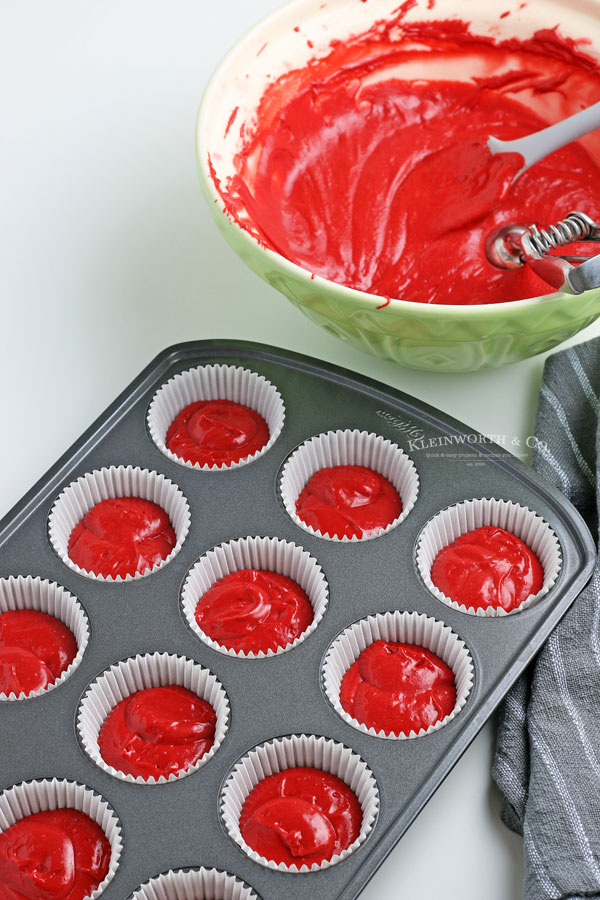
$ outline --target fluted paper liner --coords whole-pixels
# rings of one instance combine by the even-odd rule
[[[62,561],[72,570],[85,577],[108,582],[121,582],[139,579],[157,571],[171,561],[179,552],[188,533],[191,519],[188,502],[178,486],[159,472],[130,466],[106,467],[81,476],[62,491],[52,507],[48,522],[48,533],[51,545]],[[103,500],[118,497],[136,497],[151,501],[162,507],[169,517],[176,536],[176,545],[168,556],[158,564],[141,572],[114,577],[96,574],[80,567],[71,560],[68,554],[68,543],[72,531],[92,507]]]
[[[328,586],[323,571],[317,561],[302,547],[275,537],[249,537],[225,542],[209,551],[196,562],[189,572],[184,585],[181,598],[183,614],[189,626],[202,641],[218,652],[240,658],[261,658],[273,656],[288,651],[302,642],[316,629],[324,614],[328,603]],[[208,636],[196,622],[195,610],[199,600],[217,580],[233,572],[248,568],[270,570],[285,576],[298,583],[307,595],[314,612],[313,621],[303,633],[287,645],[276,650],[254,652],[229,649]]]
[[[416,561],[418,570],[424,582],[433,595],[443,603],[465,613],[482,617],[500,617],[520,612],[534,605],[548,593],[557,580],[562,564],[560,544],[556,535],[548,523],[534,511],[511,501],[493,498],[478,498],[455,504],[439,512],[425,525],[417,542]],[[431,580],[431,568],[438,553],[464,533],[486,525],[501,527],[520,538],[537,556],[543,568],[544,574],[543,586],[537,594],[531,595],[517,608],[508,612],[503,609],[490,606],[486,609],[476,609],[452,600],[436,587]]]
[[[356,752],[336,741],[320,736],[301,734],[274,739],[255,748],[238,761],[227,778],[222,789],[220,801],[221,817],[228,834],[237,845],[254,861],[273,870],[292,873],[318,871],[338,863],[346,858],[362,845],[372,830],[379,808],[379,794],[375,778],[366,763]],[[241,834],[239,820],[244,802],[255,786],[266,777],[297,766],[308,766],[333,774],[345,782],[354,792],[360,804],[363,815],[359,836],[348,848],[319,864],[291,866],[269,860],[261,856],[246,844]]]
[[[364,431],[346,429],[323,433],[306,441],[295,450],[286,462],[281,475],[280,486],[281,497],[287,513],[299,527],[320,538],[340,542],[356,542],[372,539],[387,533],[399,525],[413,509],[419,490],[419,477],[413,462],[399,446],[381,436]],[[402,501],[402,512],[394,521],[369,536],[337,537],[320,531],[305,523],[296,513],[296,501],[312,475],[320,469],[340,465],[357,465],[367,467],[379,473],[389,480],[397,491]]]
[[[247,369],[231,365],[216,364],[199,366],[174,376],[155,393],[148,410],[147,427],[152,440],[163,454],[178,464],[202,471],[216,471],[236,468],[255,461],[272,447],[282,430],[285,417],[284,403],[277,389],[265,377]],[[265,419],[269,430],[269,439],[264,446],[240,461],[210,465],[189,462],[168,449],[165,442],[169,427],[179,413],[189,404],[203,400],[212,400],[227,399],[251,408]]]
[[[213,868],[202,868],[173,870],[154,877],[134,891],[128,900],[258,900],[257,894],[246,884],[233,875]]]
[[[449,626],[426,615],[413,612],[390,611],[369,616],[346,628],[332,643],[326,655],[322,672],[326,696],[338,714],[350,725],[358,730],[375,737],[393,740],[402,740],[421,737],[439,730],[455,718],[465,705],[473,685],[474,669],[471,656],[465,644]],[[364,650],[376,640],[382,640],[414,644],[424,647],[442,659],[454,672],[457,696],[454,708],[449,715],[429,727],[407,733],[395,733],[368,727],[349,714],[340,704],[340,688],[343,677]]]
[[[111,855],[108,872],[105,878],[95,890],[86,896],[86,900],[94,900],[99,897],[113,879],[118,866],[122,848],[121,827],[118,819],[113,810],[102,797],[86,786],[64,779],[53,778],[23,782],[4,791],[0,796],[0,833],[7,829],[26,816],[44,811],[67,808],[71,808],[86,814],[102,828],[111,846]]]
[[[77,654],[65,671],[48,687],[27,694],[22,692],[18,695],[13,692],[7,694],[0,692],[0,701],[8,701],[28,699],[46,694],[61,685],[70,677],[80,664],[89,641],[89,624],[87,615],[78,600],[63,587],[54,582],[38,577],[24,576],[11,577],[0,579],[0,614],[11,610],[32,609],[52,616],[68,627],[75,639],[77,646]]]
[[[155,652],[136,656],[113,665],[92,682],[80,703],[77,716],[77,732],[86,754],[102,769],[115,777],[127,782],[143,785],[164,784],[188,776],[206,764],[215,754],[221,745],[228,729],[230,709],[228,697],[223,687],[214,674],[204,667],[190,659],[172,654]],[[121,701],[139,690],[176,684],[189,689],[212,706],[217,718],[213,745],[196,764],[174,775],[146,778],[124,773],[106,763],[101,756],[98,741],[99,732],[110,711]]]

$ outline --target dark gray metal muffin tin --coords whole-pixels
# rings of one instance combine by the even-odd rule
[[[495,445],[485,443],[443,448],[460,458],[435,458],[439,450],[410,448],[417,428],[427,438],[473,434],[472,430],[417,400],[374,381],[309,358],[262,345],[236,341],[198,341],[174,346],[160,354],[0,523],[0,576],[37,574],[66,586],[84,605],[91,623],[91,641],[80,666],[65,684],[42,697],[0,704],[0,789],[34,778],[65,777],[92,787],[111,804],[121,821],[124,848],[117,874],[104,893],[105,900],[121,900],[150,877],[172,868],[202,865],[224,869],[246,880],[264,900],[354,899],[459,758],[590,577],[595,553],[591,536],[578,512],[529,468]],[[293,732],[330,736],[357,751],[370,766],[378,783],[381,806],[377,822],[364,844],[344,861],[325,870],[304,874],[277,873],[253,862],[229,839],[221,824],[218,806],[220,787],[234,763],[256,744]],[[231,699],[231,727],[214,758],[192,775],[166,785],[142,786],[121,782],[92,764],[79,745],[74,725],[79,699],[95,676],[110,665],[138,653],[158,650],[184,655],[213,670]],[[466,641],[475,663],[475,684],[464,709],[445,728],[415,740],[389,741],[363,734],[342,721],[324,696],[320,674],[323,657],[332,640],[349,624],[369,614],[395,609],[414,610],[442,620]],[[188,569],[199,556],[222,541],[251,535],[279,536],[303,546],[320,562],[330,586],[330,603],[321,624],[307,640],[287,653],[263,660],[232,659],[207,647],[186,626],[180,608],[180,589]],[[564,567],[549,596],[522,613],[497,619],[474,617],[445,606],[429,593],[414,569],[415,542],[424,523],[439,510],[456,501],[491,495],[529,506],[550,522],[561,543]],[[47,538],[47,515],[60,490],[87,470],[128,463],[160,471],[180,486],[191,506],[193,524],[180,553],[157,573],[130,583],[102,583],[73,573],[53,552]],[[396,441],[413,458],[420,477],[420,492],[414,509],[400,526],[378,539],[353,544],[330,542],[310,535],[290,521],[278,496],[278,475],[283,462],[299,443],[323,431],[358,427]],[[287,410],[283,431],[272,449],[252,464],[229,471],[201,472],[176,464],[162,454],[147,435],[146,413],[154,392],[174,374],[200,364],[219,362],[247,367],[265,376],[280,390]]]

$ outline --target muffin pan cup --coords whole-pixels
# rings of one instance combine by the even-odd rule
[[[104,798],[85,786],[65,779],[52,778],[25,782],[11,787],[0,794],[0,834],[25,817],[39,812],[65,808],[71,808],[84,813],[100,826],[107,838],[111,848],[111,856],[107,875],[97,888],[85,900],[94,900],[101,895],[113,879],[118,869],[123,845],[120,823],[116,815]]]
[[[287,651],[299,645],[317,628],[325,613],[329,597],[328,587],[323,571],[315,559],[306,551],[292,543],[275,538],[248,537],[244,539],[226,542],[208,552],[192,567],[186,578],[181,597],[183,615],[192,631],[209,646],[221,653],[240,658],[255,659],[273,656]],[[287,577],[299,584],[307,595],[313,609],[314,619],[301,635],[284,647],[257,652],[232,650],[210,638],[197,623],[195,616],[196,607],[200,599],[215,582],[233,572],[248,568],[273,571]]]
[[[426,524],[419,537],[416,554],[417,567],[425,584],[435,597],[445,604],[468,614],[486,617],[497,617],[515,614],[529,608],[548,594],[558,578],[562,563],[560,545],[556,535],[548,523],[533,511],[514,502],[493,498],[479,498],[459,503],[441,511]],[[528,597],[516,608],[507,612],[501,607],[474,608],[458,603],[447,596],[432,583],[431,568],[439,552],[463,534],[486,525],[498,526],[520,538],[537,556],[544,570],[543,587],[535,594]]]
[[[77,717],[77,730],[83,748],[92,761],[105,771],[124,781],[146,785],[162,784],[186,777],[196,771],[211,760],[223,742],[229,723],[230,709],[228,697],[218,679],[207,669],[189,659],[166,653],[142,654],[113,665],[90,685],[79,706]],[[152,777],[135,776],[123,772],[106,763],[101,754],[98,742],[99,733],[106,718],[117,704],[137,691],[166,685],[178,685],[191,691],[211,705],[217,716],[213,745],[195,764],[177,773],[166,776]]]
[[[379,808],[379,793],[374,776],[362,758],[344,745],[321,736],[309,735],[292,735],[271,741],[254,749],[238,762],[227,778],[220,797],[221,816],[227,832],[232,839],[252,860],[275,871],[290,873],[314,872],[328,868],[345,859],[359,848],[371,833]],[[330,773],[341,779],[354,791],[362,810],[362,820],[359,835],[348,848],[320,863],[287,866],[261,856],[245,842],[239,827],[239,819],[244,803],[251,792],[264,778],[298,766],[306,766]]]
[[[125,466],[112,466],[86,473],[64,489],[52,507],[48,521],[48,532],[50,543],[64,564],[74,571],[87,577],[106,582],[115,581],[120,582],[143,578],[168,564],[179,552],[190,528],[190,510],[186,499],[179,488],[162,474],[129,465]],[[158,504],[168,515],[176,536],[176,545],[165,559],[144,571],[120,576],[104,576],[81,568],[70,559],[68,552],[69,539],[73,530],[93,506],[106,499],[129,496],[142,498]]]
[[[153,878],[133,892],[127,900],[196,900],[259,900],[255,892],[247,885],[228,873],[202,867],[197,869],[170,871]]]
[[[392,740],[402,740],[425,736],[439,730],[455,718],[465,706],[473,684],[474,670],[472,659],[464,642],[446,625],[430,617],[416,613],[395,611],[367,617],[347,628],[335,640],[327,652],[322,672],[324,689],[328,699],[341,717],[352,726],[368,734]],[[413,644],[424,647],[437,655],[453,670],[457,695],[455,705],[451,713],[429,727],[407,733],[388,732],[367,726],[350,715],[340,703],[340,687],[345,674],[366,648],[377,640],[381,640]]]
[[[148,411],[147,426],[151,438],[164,455],[181,465],[203,471],[221,471],[245,465],[252,462],[270,450],[281,432],[285,417],[285,407],[279,391],[268,380],[254,372],[238,366],[221,365],[199,366],[177,374],[158,390],[152,400]],[[167,448],[166,437],[170,425],[182,409],[196,401],[226,399],[253,409],[263,417],[269,427],[269,439],[265,446],[238,462],[209,465],[190,462]]]
[[[0,794],[23,782],[56,777],[83,785],[102,797],[118,816],[125,849],[112,880],[102,891],[103,900],[123,900],[169,873],[204,868],[227,873],[263,900],[355,899],[535,654],[591,575],[596,549],[583,520],[565,498],[519,461],[457,421],[389,387],[299,355],[245,342],[207,341],[175,346],[156,358],[0,524],[0,577],[35,575],[61,586],[80,602],[89,619],[89,642],[78,666],[58,688],[25,702],[0,702]],[[226,833],[221,804],[230,775],[257,749],[303,735],[316,736],[319,743],[344,747],[364,762],[378,787],[379,807],[367,838],[337,864],[304,873],[279,872],[253,859]],[[188,775],[152,786],[127,782],[90,759],[76,726],[83,699],[114,668],[154,654],[187,660],[215,677],[231,708],[222,742],[209,760]],[[328,698],[322,670],[334,642],[357,622],[402,615],[436,621],[441,635],[456,635],[456,648],[468,647],[474,677],[463,706],[443,727],[411,740],[384,740],[346,721]],[[518,614],[490,618],[468,614],[442,603],[425,584],[417,566],[417,543],[425,528],[439,513],[473,498],[496,497],[532,511],[549,525],[561,548],[561,567],[549,592]],[[300,526],[286,511],[280,489],[282,473],[297,449],[328,433],[367,434],[380,446],[418,475],[418,492],[403,521],[371,541],[328,541]],[[285,421],[274,444],[251,463],[215,472],[186,467],[162,453],[149,434],[146,417],[153,399],[177,374],[212,366],[229,366],[256,373],[285,399]],[[312,573],[314,593],[327,598],[325,613],[311,633],[285,652],[248,659],[221,652],[192,631],[184,613],[182,591],[195,564],[211,559],[212,578],[223,569],[255,557],[243,555],[262,545],[277,571],[290,552],[300,582],[304,563]],[[120,471],[119,493],[137,493],[151,481],[161,489],[152,498],[167,508],[164,490],[176,496],[185,538],[172,558],[146,576],[118,581],[91,578],[61,558],[52,545],[57,529],[48,529],[48,518],[72,484],[91,507],[99,489],[116,483],[94,473]],[[124,681],[103,697],[106,705],[135,686]],[[167,894],[158,885],[156,898],[179,900],[169,876]]]
[[[59,687],[69,678],[80,664],[87,647],[90,635],[88,617],[78,600],[60,585],[38,577],[26,576],[11,577],[0,580],[0,614],[11,610],[32,609],[52,616],[66,625],[74,636],[77,646],[77,654],[61,675],[50,685],[46,688],[26,694],[22,692],[18,695],[13,692],[9,694],[0,692],[0,701],[26,700],[42,695]]]
[[[402,523],[414,507],[419,492],[419,478],[413,462],[395,443],[376,434],[352,429],[344,429],[314,436],[297,448],[287,461],[281,474],[280,491],[284,506],[291,519],[301,528],[311,534],[327,540],[347,543],[371,540],[387,533]],[[340,465],[355,465],[370,468],[382,475],[394,486],[402,502],[401,514],[390,523],[371,534],[361,537],[337,536],[315,529],[304,521],[296,512],[296,502],[311,476],[320,469]]]

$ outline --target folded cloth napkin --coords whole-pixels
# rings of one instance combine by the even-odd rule
[[[535,661],[510,691],[501,709],[493,776],[503,795],[502,817],[507,826],[524,836],[525,900],[587,900],[600,897],[600,565],[597,561],[593,577],[545,644]],[[552,356],[546,361],[538,408],[535,432],[538,442],[532,452],[532,464],[536,471],[561,490],[580,511],[595,536],[598,530],[597,477],[599,464],[600,338]]]

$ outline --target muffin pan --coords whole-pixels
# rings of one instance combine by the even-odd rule
[[[101,894],[107,900],[124,900],[161,873],[202,867],[228,872],[264,900],[311,900],[315,896],[347,900],[356,897],[480,729],[590,577],[594,558],[593,541],[577,510],[526,466],[451,418],[391,388],[315,360],[265,346],[233,341],[203,341],[178,345],[162,353],[0,523],[0,576],[39,576],[61,585],[78,600],[89,618],[90,638],[79,664],[56,689],[30,699],[0,702],[0,792],[33,779],[66,779],[89,788],[104,799],[119,819],[123,848],[113,879]],[[278,872],[249,857],[231,838],[222,817],[223,787],[258,747],[292,735],[316,735],[343,746],[363,761],[376,782],[377,807],[364,840],[338,863],[314,872]],[[157,784],[128,783],[92,762],[75,727],[82,697],[102,674],[137,655],[156,653],[184,657],[210,671],[226,693],[230,708],[228,724],[212,758],[185,777]],[[339,714],[327,697],[323,681],[323,663],[334,640],[361,619],[397,611],[419,614],[444,624],[463,642],[472,660],[473,682],[463,705],[443,727],[410,740],[387,740],[358,728]],[[306,550],[322,569],[330,597],[314,630],[286,652],[251,659],[220,652],[194,633],[185,616],[180,594],[188,573],[199,559],[226,542],[251,537],[274,537]],[[559,541],[561,564],[556,580],[539,601],[514,615],[497,617],[474,616],[442,603],[428,588],[416,568],[416,546],[424,526],[442,510],[469,499],[486,497],[512,501],[535,512],[547,522]],[[48,530],[49,513],[62,491],[81,477],[110,466],[132,466],[158,473],[178,487],[190,506],[190,523],[177,554],[145,577],[122,581],[91,579],[63,561],[51,545]],[[367,541],[330,541],[302,529],[287,513],[279,489],[285,463],[300,444],[326,432],[348,429],[368,432],[398,445],[412,460],[419,478],[418,496],[403,520],[388,532]],[[173,377],[200,365],[236,365],[265,377],[279,392],[286,410],[281,429],[271,446],[248,465],[203,471],[182,465],[161,451],[150,435],[146,417],[154,396]]]

